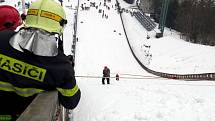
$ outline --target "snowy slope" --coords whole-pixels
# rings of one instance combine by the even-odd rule
[[[76,75],[82,75],[101,76],[103,67],[106,66],[110,67],[112,74],[121,73],[128,73],[132,72],[137,74],[141,74],[144,72],[140,66],[138,65],[136,61],[131,54],[125,38],[119,17],[115,10],[111,11],[107,11],[105,7],[101,6],[101,10],[105,10],[105,14],[108,14],[108,19],[102,18],[102,13],[98,13],[98,9],[92,8],[88,11],[84,11],[80,10],[78,18],[78,33],[77,38],[78,36],[77,49],[77,56],[76,60],[77,62],[76,71]],[[82,0],[80,4],[84,2]],[[112,4],[110,2],[110,7]],[[81,69],[85,69],[84,71]]]
[[[98,8],[101,8],[108,15],[108,19],[102,18],[102,13],[98,13],[98,9],[92,7],[88,10],[82,10],[80,9],[78,19],[78,38],[76,54],[76,64],[75,68],[76,72],[76,76],[87,76],[82,78],[77,77],[78,84],[82,91],[82,98],[77,108],[71,112],[74,121],[210,121],[215,120],[214,110],[215,102],[214,88],[215,84],[214,82],[187,82],[157,78],[145,72],[136,62],[131,54],[124,35],[119,17],[114,7],[108,10],[102,5]],[[102,70],[105,65],[110,67],[112,76],[119,72],[120,77],[127,77],[134,79],[121,78],[119,82],[118,82],[112,77],[110,85],[101,85],[101,78],[95,78],[102,75]],[[127,22],[129,23],[129,27],[133,28],[129,34],[133,41],[136,38],[144,38],[139,35],[146,37],[146,33],[144,29],[136,27],[138,24],[126,18]],[[94,1],[89,1],[80,0],[80,5],[82,4],[87,6]],[[173,51],[174,47],[170,48],[161,42],[157,44]],[[156,63],[157,64],[154,68],[157,66],[163,67],[158,59]],[[133,46],[137,53],[141,51],[137,48],[138,46],[133,45]],[[152,45],[153,42],[144,41],[144,44]],[[113,1],[107,5],[110,6],[114,5],[116,1]],[[96,1],[96,5],[103,3],[103,1]],[[176,44],[181,42],[184,43],[183,41],[178,42],[176,38]],[[186,44],[180,45],[186,48]],[[153,46],[156,46],[156,42],[154,42]],[[133,78],[143,78],[141,79],[135,79]],[[139,43],[137,41],[132,43]],[[166,37],[167,39],[172,37]]]
[[[155,31],[146,32],[145,30],[137,20],[128,13],[124,12],[123,12],[122,16],[127,29],[130,32],[127,32],[129,40],[133,47],[133,49],[138,57],[142,62],[145,65],[149,68],[156,71],[168,73],[179,74],[187,74],[210,73],[214,73],[215,71],[215,55],[214,50],[215,52],[215,47],[197,44],[190,43],[180,39],[179,33],[176,32],[167,28],[164,31],[164,37],[157,39],[155,36],[157,30]],[[126,6],[124,7],[131,11],[132,11],[131,7],[127,7],[129,5],[122,1],[124,0],[119,0],[122,6]],[[153,55],[150,57],[146,57],[147,54]],[[147,39],[147,33],[150,37],[150,39]],[[150,48],[146,48],[144,45],[150,46]]]

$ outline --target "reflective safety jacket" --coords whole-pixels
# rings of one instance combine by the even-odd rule
[[[68,58],[60,51],[57,56],[51,57],[39,56],[31,54],[32,53],[21,52],[13,48],[9,43],[10,38],[16,33],[8,30],[6,31],[1,31],[0,34],[0,91],[7,91],[14,92],[19,95],[24,97],[28,97],[33,95],[39,93],[46,91],[57,90],[60,103],[66,108],[71,109],[76,107],[80,99],[81,94],[76,82],[74,75],[74,70]]]

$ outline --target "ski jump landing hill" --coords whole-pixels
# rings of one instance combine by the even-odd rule
[[[126,26],[123,21],[123,12],[119,12],[125,34],[129,47],[134,57],[144,70],[148,71],[147,72],[160,77],[172,79],[186,80],[189,81],[189,80],[192,81],[196,80],[197,81],[210,80],[214,81],[215,79],[215,73],[208,73],[192,74],[193,73],[187,74],[174,74],[162,72],[159,72],[146,67],[143,63],[145,63],[138,58],[141,58],[137,56],[133,50],[132,45],[132,43],[130,43],[129,38],[128,29],[127,31]],[[134,12],[134,15],[141,24],[147,31],[151,31],[151,30],[155,29],[156,26],[155,23],[154,23],[145,16],[147,15],[143,15],[142,11],[141,10],[137,10],[137,12]],[[118,1],[116,0],[118,4],[116,5],[120,5]],[[118,8],[123,8],[120,6],[118,6]]]

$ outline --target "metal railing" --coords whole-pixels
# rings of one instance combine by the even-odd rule
[[[27,108],[20,116],[17,120],[18,121],[60,121],[62,120],[58,120],[62,118],[61,115],[61,107],[58,102],[57,93],[56,91],[52,91],[54,92],[49,92],[38,94],[38,95]]]

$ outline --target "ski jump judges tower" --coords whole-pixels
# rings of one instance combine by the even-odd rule
[[[163,34],[166,21],[167,11],[168,13],[169,0],[163,0],[162,4],[162,8],[159,22],[159,27],[158,28],[160,29],[161,33],[157,33],[156,36],[158,38],[163,37]]]

